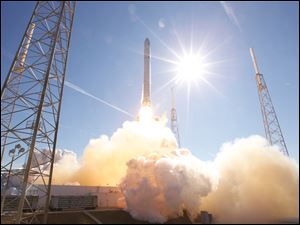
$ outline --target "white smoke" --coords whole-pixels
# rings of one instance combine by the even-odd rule
[[[67,181],[72,180],[74,173],[75,173],[79,170],[81,166],[77,159],[77,156],[75,152],[68,150],[64,149],[64,150],[59,149],[56,151],[54,168],[53,175],[53,183],[58,183],[66,185],[79,185],[79,183],[75,181],[76,182],[69,182]]]
[[[70,150],[64,149],[56,149],[54,159],[54,168],[57,168],[56,175],[59,176],[60,171],[65,170],[63,173],[74,173],[80,166],[78,160],[77,162],[77,157],[76,153]],[[41,150],[35,150],[32,159],[31,165],[31,169],[33,169],[39,171],[45,171],[45,172],[50,170],[50,161],[52,152],[47,149],[43,149]]]
[[[243,222],[255,223],[277,221],[282,217],[299,216],[299,167],[294,161],[285,156],[275,147],[268,145],[266,140],[259,136],[251,136],[247,138],[238,139],[231,143],[225,143],[222,147],[215,160],[211,162],[204,162],[192,155],[188,149],[177,149],[175,138],[170,129],[165,126],[165,122],[154,121],[147,123],[135,121],[127,121],[110,138],[104,135],[97,139],[92,139],[85,149],[82,157],[79,162],[74,154],[69,153],[63,156],[55,163],[54,172],[54,184],[61,184],[74,183],[82,185],[120,185],[124,195],[127,206],[126,208],[134,218],[160,223],[182,215],[184,208],[192,219],[204,209],[213,214],[216,222],[236,223]]]
[[[192,155],[185,149],[177,149],[166,155],[162,155],[158,153],[152,153],[145,157],[143,156],[130,160],[127,164],[127,174],[121,185],[126,199],[127,209],[133,217],[142,220],[146,220],[153,223],[162,223],[172,218],[176,218],[183,215],[183,210],[186,209],[193,218],[200,212],[200,203],[201,197],[205,196],[212,190],[215,185],[213,179],[213,170],[208,169],[212,167],[207,163],[201,161]]]
[[[203,207],[217,216],[220,223],[268,223],[276,221],[286,217],[299,217],[299,165],[293,160],[283,155],[276,146],[270,146],[265,138],[258,136],[250,136],[249,138],[237,139],[232,143],[225,143],[222,147],[214,162],[218,170],[220,178],[218,188],[203,199]]]
[[[184,208],[194,219],[201,210],[206,210],[214,215],[216,221],[222,223],[270,223],[286,217],[298,216],[299,206],[299,168],[295,162],[282,154],[277,147],[269,146],[266,140],[259,136],[251,136],[248,138],[238,139],[231,143],[224,144],[213,163],[205,163],[193,156],[186,149],[175,150],[168,155],[151,154],[146,157],[138,157],[129,161],[127,174],[121,185],[124,192],[128,210],[135,218],[152,222],[164,223],[168,220],[182,215]]]
[[[65,177],[56,176],[56,184],[61,184],[73,182],[78,182],[82,185],[118,185],[122,177],[126,176],[126,163],[133,158],[156,151],[165,154],[176,147],[176,141],[174,136],[169,128],[165,127],[165,121],[153,121],[153,123],[145,124],[136,121],[130,122],[126,121],[123,125],[123,127],[118,129],[110,139],[108,136],[104,135],[97,139],[92,139],[87,146],[80,161],[80,169],[72,169],[74,175],[69,179],[65,179]],[[72,157],[66,161],[77,166],[76,158]],[[63,161],[58,161],[58,165],[64,164]]]

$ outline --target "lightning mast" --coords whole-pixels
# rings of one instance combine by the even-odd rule
[[[17,205],[17,209],[13,213],[13,223],[40,223],[41,217],[45,224],[47,221],[48,209],[50,198],[52,176],[60,113],[69,47],[73,21],[75,6],[75,1],[38,1],[35,6],[34,10],[12,63],[6,79],[1,89],[1,180],[5,183],[1,187],[1,192]],[[16,195],[9,195],[9,178],[14,178],[14,183],[18,183]],[[34,198],[38,198],[36,207],[31,203]],[[1,213],[5,208],[4,200],[1,204]],[[6,182],[2,179],[7,176]],[[29,212],[24,214],[24,209]]]
[[[178,145],[179,149],[181,145],[180,144],[180,140],[179,131],[178,127],[177,114],[175,106],[175,98],[174,87],[172,87],[171,90],[172,99],[171,114],[171,129],[175,136],[177,140]]]
[[[289,156],[288,150],[287,149],[277,117],[275,111],[274,107],[272,103],[270,95],[268,91],[267,85],[262,74],[260,74],[256,60],[256,59],[253,48],[250,48],[250,52],[255,70],[256,74],[256,79],[258,90],[259,99],[262,113],[265,132],[266,137],[270,144],[273,145],[278,145],[280,149],[281,152],[287,156]]]

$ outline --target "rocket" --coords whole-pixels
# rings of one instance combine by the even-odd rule
[[[143,89],[142,102],[142,106],[151,106],[150,94],[151,84],[151,76],[150,57],[150,42],[148,38],[146,38],[144,42],[144,80]]]

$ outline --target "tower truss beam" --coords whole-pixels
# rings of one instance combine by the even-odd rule
[[[280,149],[281,152],[286,155],[289,156],[289,155],[279,123],[274,107],[271,100],[271,97],[268,91],[267,85],[262,74],[259,71],[259,70],[253,48],[250,48],[250,52],[256,74],[256,81],[257,85],[260,104],[264,127],[265,133],[267,139],[271,145],[277,145]]]
[[[6,79],[1,90],[1,176],[5,178],[1,188],[4,195],[1,204],[1,212],[5,211],[5,196],[11,196],[12,188],[16,191],[14,201],[18,202],[18,207],[15,212],[15,223],[47,222],[48,209],[50,197],[52,176],[60,113],[69,47],[76,2],[72,1],[38,1],[36,5],[13,61]],[[37,204],[31,204],[33,196],[38,196]],[[37,214],[43,215],[43,221],[39,221]],[[25,209],[30,212],[24,214]]]

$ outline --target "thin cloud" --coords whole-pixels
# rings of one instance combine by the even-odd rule
[[[132,118],[134,118],[134,116],[128,112],[118,107],[117,106],[110,103],[91,94],[74,84],[68,81],[65,81],[64,84],[68,87],[76,91],[92,98],[112,108]]]
[[[220,2],[226,14],[230,20],[234,25],[238,27],[238,28],[241,33],[241,27],[235,13],[233,9],[227,2],[223,1]]]

